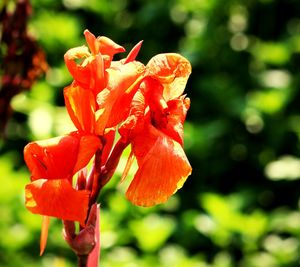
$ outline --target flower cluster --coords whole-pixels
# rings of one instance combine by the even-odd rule
[[[65,221],[78,221],[84,228],[91,206],[96,202],[100,190],[107,183],[114,173],[123,150],[130,145],[131,151],[122,178],[125,179],[132,163],[135,158],[139,167],[126,193],[127,198],[135,205],[150,206],[164,202],[181,187],[192,171],[183,149],[183,124],[191,101],[182,94],[192,69],[189,61],[180,55],[173,53],[156,55],[145,65],[135,59],[143,42],[138,43],[124,59],[117,61],[113,60],[114,55],[126,50],[108,38],[102,36],[97,38],[87,30],[84,33],[88,45],[70,49],[65,55],[65,63],[74,80],[64,91],[65,104],[69,115],[77,130],[62,136],[46,140],[29,143],[24,150],[25,161],[31,173],[31,181],[25,188],[26,206],[32,213],[60,218]],[[88,172],[87,165],[93,159],[92,166]]]

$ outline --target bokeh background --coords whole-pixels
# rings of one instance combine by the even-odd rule
[[[0,142],[0,266],[19,267],[27,266],[60,267],[76,266],[76,258],[63,240],[61,232],[62,226],[59,220],[52,219],[47,248],[43,256],[39,257],[39,239],[41,220],[39,216],[30,214],[24,207],[24,186],[30,179],[22,157],[23,147],[30,141],[56,136],[67,132],[71,124],[64,107],[62,89],[72,81],[63,62],[63,55],[69,48],[85,44],[82,31],[88,29],[96,35],[106,35],[129,50],[139,41],[145,40],[137,59],[145,63],[154,55],[165,52],[179,52],[192,62],[193,71],[185,91],[192,101],[185,126],[185,149],[194,171],[182,189],[165,204],[152,208],[133,207],[124,197],[125,186],[119,183],[122,167],[100,196],[101,208],[101,267],[291,267],[300,265],[300,215],[299,208],[300,186],[300,105],[300,2],[296,0],[165,0],[65,0],[61,1],[41,0],[31,0],[33,12],[29,22],[29,31],[45,51],[49,68],[47,74],[37,81],[30,90],[14,97],[11,104],[14,112],[6,127],[6,138]],[[1,1],[0,8],[7,4],[13,11],[14,1]],[[2,60],[5,50],[0,43]],[[125,165],[122,158],[120,165]]]

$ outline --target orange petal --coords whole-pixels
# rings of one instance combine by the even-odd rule
[[[105,64],[103,57],[99,54],[97,55],[96,55],[94,59],[91,63],[90,65],[92,74],[91,77],[90,86],[94,93],[96,95],[107,86],[107,82],[108,76],[105,70],[106,69]]]
[[[45,249],[47,243],[48,233],[49,225],[50,221],[50,217],[46,216],[42,216],[42,226],[40,240],[40,256],[42,255]]]
[[[107,69],[109,77],[109,82],[106,88],[100,92],[97,96],[97,101],[99,108],[97,115],[99,114],[96,119],[97,129],[96,134],[102,134],[101,131],[103,132],[104,128],[114,127],[127,117],[129,110],[130,103],[135,93],[138,89],[141,82],[142,82],[144,70],[144,65],[140,63],[135,61],[136,62],[131,62],[125,65],[121,64],[114,64],[111,68]]]
[[[67,110],[72,121],[76,127],[79,131],[83,132],[94,133],[95,117],[95,111],[96,107],[95,98],[93,94],[90,90],[84,89],[74,83],[64,89],[64,93],[65,103]]]
[[[77,155],[79,142],[79,137],[69,136],[61,136],[45,140],[33,142],[28,144],[24,149],[24,158],[27,165],[31,173],[33,181],[40,178],[52,179],[63,178],[70,178],[73,174],[73,169],[77,159]]]
[[[189,76],[191,72],[191,66],[188,60],[182,56],[178,54],[174,53],[168,53],[166,54],[160,54],[153,57],[148,63],[146,67],[146,75],[150,76],[158,80],[164,87],[164,99],[167,101],[174,98],[179,97],[183,93]]]
[[[89,191],[85,190],[78,191],[72,188],[72,186],[68,180],[64,179],[56,180],[52,180],[40,179],[28,184],[25,188],[26,208],[35,214],[39,214],[49,216],[57,217],[63,220],[78,221],[83,225],[85,221],[88,209]]]
[[[87,30],[85,30],[84,33],[86,41],[93,55],[97,54],[99,51],[99,44],[96,39],[96,38],[92,33]]]
[[[134,61],[137,56],[142,45],[143,41],[141,41],[137,43],[129,53],[127,57],[124,62],[124,64],[126,64],[130,62]]]
[[[127,198],[135,205],[144,206],[150,206],[165,202],[166,200],[180,188],[181,188],[187,178],[191,173],[191,167],[180,144],[165,135],[161,134],[157,138],[153,146],[144,157],[138,160],[139,168],[126,193]],[[149,142],[146,138],[143,142]]]
[[[97,38],[97,40],[99,43],[99,49],[100,53],[104,55],[108,55],[111,58],[116,54],[118,53],[125,52],[125,49],[121,46],[116,43],[107,37],[103,36],[101,36]]]
[[[79,148],[78,149],[78,154],[76,164],[74,167],[73,172],[75,173],[87,165],[90,160],[96,152],[96,151],[102,147],[100,140],[97,136],[91,135],[85,135],[80,138]]]

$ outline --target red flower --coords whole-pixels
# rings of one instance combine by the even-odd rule
[[[149,206],[164,202],[181,187],[192,171],[183,149],[183,125],[191,101],[182,94],[191,71],[191,66],[187,59],[177,54],[161,54],[152,58],[146,66],[135,60],[142,43],[138,43],[129,53],[126,58],[119,61],[113,61],[113,57],[116,53],[125,52],[124,48],[106,37],[96,37],[87,30],[84,33],[88,45],[70,49],[65,55],[65,62],[74,80],[71,85],[64,89],[65,104],[69,115],[77,130],[65,136],[29,143],[24,150],[24,157],[31,174],[31,182],[25,188],[26,206],[32,213],[44,215],[41,239],[41,253],[46,243],[49,220],[48,215],[65,220],[65,237],[73,249],[79,253],[89,254],[94,245],[88,240],[94,240],[94,235],[89,232],[89,226],[85,226],[88,214],[91,216],[91,211],[101,189],[112,177],[124,149],[130,144],[132,151],[122,178],[125,178],[134,158],[137,158],[138,169],[126,193],[127,198],[135,205]],[[76,235],[74,221],[78,221],[84,229]],[[87,165],[93,157],[93,163],[89,173],[85,172]],[[115,133],[118,128],[121,136],[120,140],[115,140]],[[78,172],[80,173],[75,183],[72,177]],[[84,245],[80,243],[84,239]]]

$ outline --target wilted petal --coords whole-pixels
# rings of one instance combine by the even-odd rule
[[[163,134],[159,134],[156,139],[156,141],[150,140],[153,145],[146,155],[138,158],[138,162],[139,168],[126,193],[127,198],[134,204],[142,206],[150,206],[164,202],[181,187],[191,172],[191,167],[180,144]],[[145,138],[144,143],[149,141]]]
[[[150,60],[146,66],[146,75],[150,76],[156,79],[164,86],[164,90],[163,95],[166,101],[179,97],[183,93],[189,76],[191,72],[191,66],[188,60],[182,56],[178,54],[174,53],[167,53],[165,54],[159,54],[155,56]]]
[[[85,190],[78,191],[72,188],[72,186],[69,181],[65,179],[53,180],[39,179],[27,185],[25,189],[26,205],[27,209],[31,211],[32,213],[55,217],[65,220],[75,221],[79,221],[83,225],[84,225],[88,209],[89,191]]]

